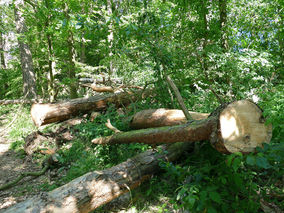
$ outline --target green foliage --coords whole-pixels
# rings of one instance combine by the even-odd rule
[[[105,125],[108,118],[113,125],[124,132],[129,130],[127,124],[134,113],[142,109],[163,107],[172,108],[179,108],[176,99],[172,97],[165,80],[165,75],[170,75],[179,89],[188,109],[200,112],[211,112],[219,105],[220,100],[225,102],[247,98],[255,100],[263,110],[268,123],[273,125],[273,134],[271,145],[266,145],[256,153],[245,155],[238,153],[228,156],[221,155],[207,145],[201,147],[200,152],[182,156],[185,160],[177,164],[164,162],[160,164],[166,173],[152,179],[143,192],[152,199],[159,199],[158,195],[170,197],[172,206],[196,212],[258,212],[260,197],[283,207],[279,200],[269,196],[267,192],[283,193],[278,182],[283,174],[284,101],[283,90],[283,6],[281,1],[254,0],[256,1],[234,0],[226,1],[226,25],[221,27],[219,1],[181,1],[177,0],[157,1],[88,1],[47,0],[35,1],[31,5],[28,0],[22,9],[27,28],[24,39],[30,47],[37,79],[38,96],[46,99],[50,98],[51,84],[58,89],[60,100],[69,97],[68,85],[78,83],[70,74],[70,68],[74,68],[78,77],[92,77],[96,79],[98,74],[108,75],[113,68],[112,78],[122,78],[123,84],[144,86],[147,82],[156,89],[156,96],[130,105],[127,109],[128,115],[119,115],[113,106],[92,122],[87,121],[77,126],[72,130],[77,136],[76,140],[64,145],[60,152],[61,172],[65,174],[56,184],[43,184],[43,189],[50,190],[90,171],[111,167],[142,151],[146,150],[149,146],[138,144],[103,146],[91,144],[93,138],[113,134]],[[20,62],[19,50],[13,37],[15,31],[13,6],[3,3],[0,9],[0,32],[4,35],[7,45],[4,50],[7,68],[0,64],[0,99],[17,99],[21,97],[23,83]],[[17,116],[9,130],[9,137],[13,142],[10,148],[23,153],[24,137],[35,130],[29,117],[29,107],[0,106],[0,116],[7,114],[10,122]],[[44,127],[43,132],[54,129],[57,124]],[[74,58],[70,59],[70,47],[74,45]],[[228,48],[221,45],[223,38],[227,38]],[[161,205],[160,211],[167,211],[167,205]],[[62,12],[66,5],[69,8],[67,14]],[[82,89],[78,95],[85,95]],[[52,63],[52,81],[50,75]]]
[[[175,208],[189,210],[195,212],[227,212],[231,211],[238,212],[257,212],[260,207],[260,198],[271,199],[267,192],[275,192],[283,195],[282,186],[275,187],[274,183],[282,178],[284,171],[283,167],[284,163],[284,156],[280,154],[284,148],[283,144],[271,145],[266,144],[263,149],[259,149],[257,153],[253,153],[249,155],[244,155],[237,153],[227,156],[221,155],[215,151],[208,145],[202,147],[201,153],[193,153],[180,166],[165,162],[160,165],[166,172],[165,176],[171,179],[169,182],[177,183]],[[279,206],[283,205],[280,200],[274,200]]]

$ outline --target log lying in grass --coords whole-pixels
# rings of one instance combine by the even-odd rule
[[[187,121],[182,110],[169,109],[165,109],[162,108],[158,109],[153,109],[143,110],[135,114],[132,119],[130,123],[130,127],[134,129],[138,129],[149,128],[167,126],[172,126],[176,125],[185,124]],[[198,120],[205,119],[210,115],[207,113],[188,112],[194,120]]]
[[[90,172],[74,180],[69,183],[50,192],[28,199],[13,206],[7,209],[4,213],[40,212],[44,213],[44,212],[85,213],[89,212],[109,202],[119,196],[140,185],[144,181],[150,178],[151,175],[159,171],[159,159],[163,160],[172,161],[176,160],[183,152],[191,147],[189,143],[178,143],[168,146],[159,146],[160,153],[153,150],[149,150],[134,157],[116,166],[99,172]]]
[[[110,144],[133,143],[145,143],[149,144],[164,143],[187,142],[193,142],[205,140],[209,140],[215,149],[223,153],[228,153],[241,152],[245,153],[254,151],[257,146],[262,146],[263,143],[267,143],[270,141],[272,134],[272,125],[265,125],[265,119],[263,118],[261,109],[255,104],[248,100],[241,100],[228,104],[224,104],[218,108],[206,119],[188,122],[188,123],[175,126],[171,126],[154,128],[137,130],[115,134],[111,136],[95,139],[91,141],[96,144]]]
[[[66,120],[74,116],[91,111],[98,111],[105,110],[109,104],[114,104],[118,107],[119,106],[126,105],[138,99],[142,95],[146,95],[150,94],[150,90],[146,90],[143,92],[140,90],[136,92],[129,92],[131,91],[117,93],[108,95],[99,95],[87,98],[80,98],[56,103],[40,104],[33,104],[31,108],[31,116],[33,121],[36,126],[39,126],[47,124]]]

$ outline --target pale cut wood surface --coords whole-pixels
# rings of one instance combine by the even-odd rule
[[[259,146],[261,147],[263,143],[270,142],[272,135],[272,125],[270,124],[266,125],[262,114],[262,110],[258,106],[252,102],[248,100],[240,100],[242,101],[237,101],[230,104],[220,113],[220,125],[221,137],[226,148],[230,153],[237,152],[250,152],[254,151],[255,147]]]

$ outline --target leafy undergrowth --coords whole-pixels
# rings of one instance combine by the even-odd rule
[[[265,115],[270,117],[269,122],[273,123],[273,137],[270,144],[258,149],[256,153],[245,155],[238,153],[227,155],[220,154],[207,143],[196,143],[194,151],[184,154],[176,163],[164,162],[159,163],[164,172],[156,176],[131,193],[128,204],[124,208],[131,212],[172,212],[176,211],[205,212],[213,213],[218,212],[258,212],[265,208],[269,208],[273,210],[284,209],[284,183],[284,157],[283,128],[283,113],[280,106],[284,107],[282,94],[274,93],[265,96],[260,104],[264,110]],[[59,167],[53,169],[55,174],[52,181],[47,180],[40,185],[41,190],[49,191],[70,181],[90,171],[104,169],[118,164],[135,155],[148,149],[148,145],[134,144],[103,146],[91,144],[91,140],[97,137],[111,135],[112,133],[105,125],[107,118],[111,120],[112,125],[123,131],[129,130],[127,125],[134,113],[142,109],[160,107],[159,105],[149,101],[133,104],[126,109],[122,109],[127,113],[120,114],[114,107],[110,107],[106,112],[98,116],[91,122],[87,116],[84,122],[70,129],[76,135],[76,139],[63,145],[59,152]],[[13,141],[11,148],[23,154],[23,138],[36,129],[29,118],[29,107],[22,107],[18,116],[10,131],[10,137]],[[19,108],[13,107],[1,107],[1,114],[8,113],[9,120],[13,119],[12,114]],[[39,162],[44,161],[45,155],[38,154],[33,157]],[[53,124],[41,129],[41,131],[51,131],[57,124]],[[204,110],[204,106],[194,105],[193,108]],[[108,212],[103,207],[95,212]]]

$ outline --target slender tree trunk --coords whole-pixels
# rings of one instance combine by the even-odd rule
[[[74,41],[73,34],[70,28],[70,20],[68,4],[66,3],[64,3],[64,14],[67,22],[66,26],[67,28],[67,32],[68,36],[67,39],[68,57],[68,66],[67,64],[68,69],[68,73],[70,80],[71,81],[69,86],[70,90],[70,98],[74,98],[78,97],[77,93],[77,89],[75,75],[75,54]]]
[[[85,27],[83,23],[82,27],[81,38],[81,49],[80,62],[82,63],[86,63],[86,41],[84,35],[85,37],[85,30],[84,26]],[[84,14],[88,14],[88,12],[86,11],[84,6],[82,4],[82,13]]]
[[[1,61],[0,66],[0,70],[2,70],[3,74],[4,84],[2,86],[3,90],[0,94],[1,95],[5,95],[6,92],[8,88],[7,80],[5,79],[7,79],[6,66],[4,50],[4,46],[5,42],[4,41],[3,34],[4,33],[0,32],[0,55]]]
[[[282,64],[283,67],[284,65],[284,16],[283,12],[280,11],[282,11],[280,5],[277,9],[277,11],[279,15],[280,18],[278,28],[277,37],[279,45],[279,51],[281,52],[279,52]],[[284,74],[282,74],[282,77],[284,77]]]
[[[107,0],[107,8],[108,14],[110,18],[110,21],[108,33],[108,44],[110,61],[109,68],[109,78],[108,80],[111,84],[111,76],[113,75],[114,71],[113,63],[112,59],[113,53],[113,42],[114,38],[113,25],[112,14],[113,16],[113,0]]]
[[[201,12],[201,16],[200,18],[203,22],[203,29],[204,33],[203,34],[202,53],[202,58],[200,61],[203,72],[206,79],[208,81],[213,85],[214,84],[214,80],[212,79],[208,73],[208,66],[206,49],[208,44],[208,36],[209,28],[207,18],[208,10],[206,5],[206,1],[203,1]],[[223,103],[223,101],[220,97],[218,93],[213,89],[211,85],[209,85],[208,88],[214,95],[219,102],[219,103]]]
[[[220,23],[221,39],[221,44],[222,48],[226,50],[227,49],[229,48],[228,41],[227,32],[226,27],[227,29],[227,0],[219,0],[219,4],[220,18]]]
[[[54,102],[55,98],[55,94],[54,81],[54,71],[55,67],[54,54],[52,42],[51,36],[49,32],[47,32],[46,37],[48,45],[48,65],[49,69],[48,78],[48,93],[50,102]],[[46,24],[45,22],[46,30],[49,26],[50,20],[51,19],[51,15],[49,14],[46,18]],[[45,0],[45,5],[48,10],[49,8],[49,0]]]
[[[82,32],[81,47],[81,55],[80,59],[81,63],[86,63],[86,48],[85,41],[86,43],[84,36],[85,32]]]
[[[29,46],[25,40],[24,35],[27,30],[26,27],[25,22],[22,11],[23,5],[24,5],[23,0],[15,0],[14,5],[15,3],[15,10],[14,8],[15,16],[15,21],[17,33],[21,35],[18,39],[20,54],[21,60],[21,64],[23,76],[23,89],[24,97],[30,99],[35,99],[37,98],[36,85],[36,79],[33,66],[32,55]]]

